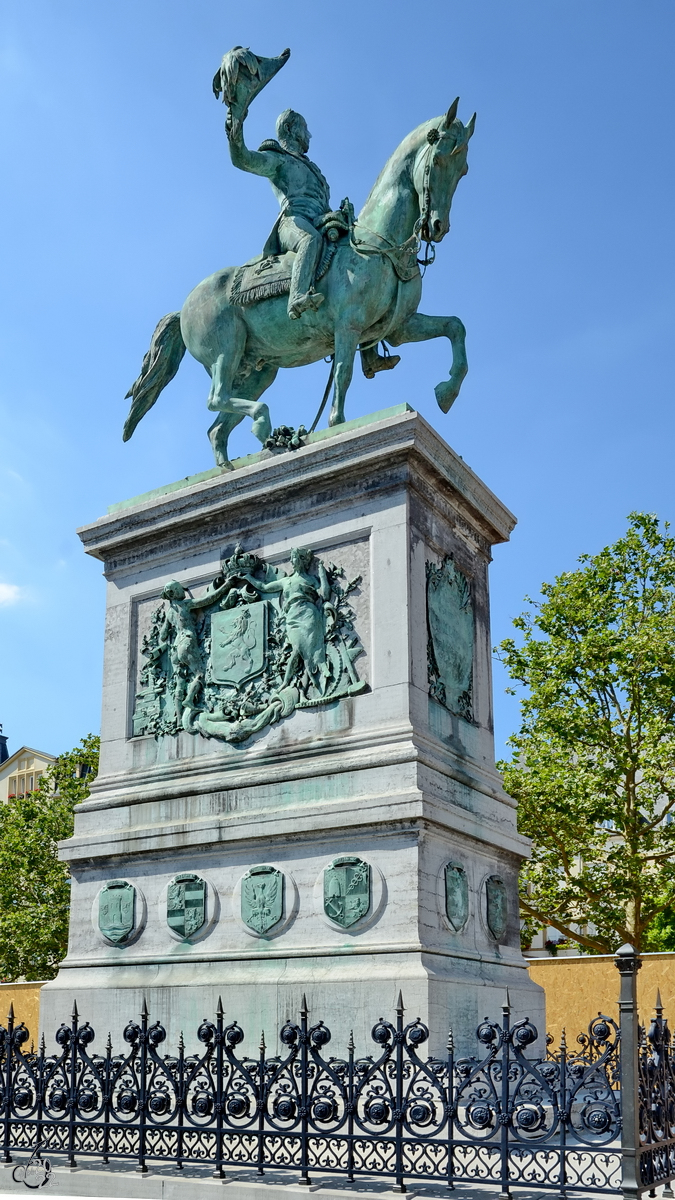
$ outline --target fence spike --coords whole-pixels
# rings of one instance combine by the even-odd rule
[[[300,1015],[306,1017],[308,1014],[308,1009],[306,995],[303,993],[301,1005]]]
[[[111,1052],[112,1050],[112,1043],[111,1034],[112,1033],[108,1032],[106,1046],[106,1050]]]
[[[402,991],[399,989],[399,993],[396,1006],[396,1012],[401,1014],[405,1011],[403,1001],[402,995]]]
[[[657,990],[655,1004],[655,1009],[658,1016],[662,1016],[663,1006],[660,993],[660,988],[657,987]]]
[[[566,1035],[566,1028],[562,1027],[561,1033],[560,1044],[560,1050],[567,1050]]]
[[[447,1049],[449,1053],[454,1051],[454,1037],[452,1028],[449,1028],[447,1042]]]
[[[8,1021],[13,1021],[14,1017],[14,1013],[13,1002],[10,1002],[10,1004],[8,1014]]]
[[[144,995],[142,1004],[141,1017],[149,1017],[149,1010],[147,1004],[145,995]]]
[[[264,1030],[261,1030],[261,1036],[259,1046],[260,1054],[264,1054],[266,1048],[266,1044],[265,1039]]]
[[[355,1050],[355,1046],[353,1034],[353,1030],[350,1030],[350,1033],[348,1043],[348,1052],[352,1054]]]
[[[77,1005],[74,999],[71,1015],[72,1019],[76,1020],[79,1016]]]
[[[222,1002],[222,998],[220,995],[218,998],[217,1010],[216,1011],[218,1017],[224,1015],[224,1010]]]
[[[510,999],[508,987],[505,990],[504,1001],[502,1007],[503,1012],[510,1012]]]

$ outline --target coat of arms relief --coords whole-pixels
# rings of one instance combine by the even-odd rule
[[[173,735],[183,730],[238,743],[300,708],[317,706],[366,691],[369,684],[358,677],[355,661],[364,649],[354,627],[355,614],[348,597],[361,584],[361,575],[348,581],[342,568],[315,558],[311,550],[293,548],[289,573],[236,546],[233,556],[223,561],[220,573],[199,597],[191,596],[181,583],[173,580],[163,588],[161,605],[153,612],[149,632],[143,637],[141,651],[144,658],[133,716],[133,735]]]

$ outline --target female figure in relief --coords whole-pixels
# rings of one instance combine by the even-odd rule
[[[292,652],[285,671],[283,687],[289,686],[301,662],[320,695],[324,693],[330,670],[326,658],[326,629],[324,615],[324,606],[330,597],[330,586],[323,563],[318,563],[319,580],[309,572],[314,556],[312,550],[293,548],[290,553],[292,572],[268,583],[261,583],[249,575],[243,576],[260,594],[281,593],[281,607],[285,615],[287,639],[291,646]]]

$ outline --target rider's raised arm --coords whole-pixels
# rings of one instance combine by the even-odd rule
[[[231,160],[235,166],[246,171],[270,178],[274,176],[278,166],[279,156],[269,152],[251,151],[246,147],[243,137],[243,123],[239,120],[228,117],[226,129]]]

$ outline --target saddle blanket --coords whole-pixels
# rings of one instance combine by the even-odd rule
[[[238,268],[233,279],[229,298],[232,305],[249,306],[269,298],[289,293],[295,252],[290,251],[283,254],[264,257],[261,254]],[[315,278],[315,284],[326,274],[332,260],[336,247],[334,243],[325,242],[323,252]]]

